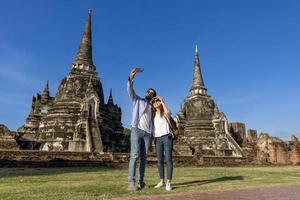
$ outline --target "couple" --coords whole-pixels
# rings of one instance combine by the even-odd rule
[[[131,134],[131,144],[129,168],[129,184],[127,190],[133,191],[145,188],[144,178],[147,155],[148,148],[151,142],[151,137],[155,137],[155,144],[158,163],[158,169],[160,178],[160,182],[154,187],[157,188],[165,187],[167,191],[171,191],[172,189],[171,183],[173,171],[173,163],[172,159],[173,143],[174,122],[171,116],[171,114],[161,97],[156,96],[156,91],[151,88],[147,91],[144,98],[139,97],[134,91],[133,86],[133,81],[136,73],[144,71],[142,68],[134,68],[130,73],[127,85],[127,92],[133,104],[133,109],[131,127],[132,125]],[[140,162],[138,182],[135,184],[135,177],[136,165],[138,158]],[[164,157],[166,158],[167,168],[167,182],[164,181]]]

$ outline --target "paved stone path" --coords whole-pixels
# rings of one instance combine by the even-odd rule
[[[117,199],[127,200],[131,199],[140,200],[219,200],[217,199],[224,200],[300,200],[300,185],[284,185],[280,186],[276,186],[250,189],[234,190],[221,191],[205,192],[200,192],[182,193],[162,195],[158,195],[133,197],[123,197]]]

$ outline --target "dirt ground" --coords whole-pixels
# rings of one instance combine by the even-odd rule
[[[267,187],[261,188],[246,189],[238,190],[217,191],[209,192],[201,192],[181,193],[162,195],[143,196],[135,197],[127,197],[117,198],[114,200],[127,200],[131,199],[140,200],[219,200],[217,199],[224,200],[300,200],[300,185],[280,185],[278,186]]]

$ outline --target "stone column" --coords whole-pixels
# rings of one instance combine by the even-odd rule
[[[247,143],[256,143],[257,139],[257,131],[253,129],[248,129],[247,134]]]
[[[245,124],[240,122],[233,122],[235,123],[230,123],[229,126],[229,130],[231,134],[231,135],[239,145],[239,146],[243,147],[246,142],[246,131]]]

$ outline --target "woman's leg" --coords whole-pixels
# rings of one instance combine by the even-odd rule
[[[164,179],[164,148],[163,141],[163,137],[159,137],[157,138],[156,139],[156,144],[155,142],[156,148],[156,152],[158,164],[158,168],[160,179]]]
[[[173,141],[171,133],[169,136],[165,138],[164,145],[165,154],[166,158],[167,168],[167,180],[170,182],[172,180],[173,170],[173,161],[172,157],[173,147]]]

